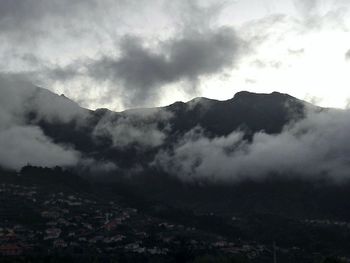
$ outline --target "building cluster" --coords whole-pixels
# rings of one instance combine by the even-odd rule
[[[242,253],[253,256],[263,252],[264,248],[260,246],[253,246],[246,244],[236,244],[228,242],[222,237],[204,233],[194,227],[181,225],[148,215],[135,209],[121,204],[114,200],[102,200],[90,194],[85,193],[59,192],[52,192],[47,189],[11,184],[1,184],[0,189],[0,201],[5,205],[0,208],[0,255],[44,254],[58,251],[76,254],[97,253],[109,254],[126,253],[132,253],[164,256],[179,248],[183,248],[201,251],[219,250],[225,253]]]
[[[329,219],[304,219],[303,222],[310,225],[323,226],[335,226],[349,228],[350,230],[350,222],[342,221],[333,220]]]

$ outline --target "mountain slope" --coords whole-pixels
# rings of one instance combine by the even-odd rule
[[[323,110],[285,94],[276,93],[266,94],[257,94],[246,92],[237,93],[233,98],[225,101],[218,101],[205,98],[197,98],[186,103],[177,102],[168,106],[150,109],[135,109],[122,112],[113,112],[106,109],[91,111],[81,108],[66,98],[44,91],[45,95],[34,96],[24,105],[35,105],[43,99],[47,101],[39,107],[32,106],[26,117],[26,124],[40,127],[46,136],[56,143],[70,146],[81,154],[83,160],[108,161],[113,163],[119,168],[105,173],[91,169],[89,175],[80,163],[68,172],[59,168],[51,170],[31,167],[22,170],[21,176],[13,178],[6,176],[8,180],[20,183],[42,184],[44,189],[49,192],[56,188],[92,191],[107,200],[120,199],[129,206],[139,209],[141,214],[215,234],[228,240],[248,240],[253,243],[269,245],[275,240],[289,255],[300,254],[308,256],[314,253],[348,255],[350,234],[348,227],[350,223],[350,205],[347,201],[350,197],[350,181],[346,178],[348,149],[347,142],[349,125],[348,116],[345,111],[334,111],[330,114],[310,116],[305,114],[307,109],[312,108],[317,111]],[[168,158],[164,165],[173,165],[173,173],[161,166],[155,165],[155,160],[162,154]],[[330,176],[332,172],[341,171],[340,175]],[[242,163],[245,169],[235,170]],[[53,110],[44,110],[51,105]],[[294,247],[303,248],[295,252]],[[252,153],[259,153],[250,159]],[[60,115],[60,106],[64,112]],[[91,166],[98,166],[93,161]]]
[[[239,92],[231,99],[224,101],[219,101],[203,98],[197,98],[186,103],[177,102],[168,106],[151,109],[136,109],[117,113],[102,109],[94,111],[82,110],[87,117],[82,118],[76,117],[68,121],[57,120],[53,121],[44,118],[30,117],[29,122],[35,121],[42,129],[46,135],[58,143],[68,144],[84,154],[98,159],[111,161],[122,167],[132,167],[137,163],[143,165],[152,160],[159,149],[169,148],[185,134],[197,127],[201,127],[209,137],[225,136],[237,130],[243,131],[246,139],[251,139],[254,133],[261,131],[271,134],[279,133],[287,123],[303,117],[306,103],[288,95],[275,92],[270,94],[258,94],[246,92]],[[60,97],[66,102],[66,97]]]

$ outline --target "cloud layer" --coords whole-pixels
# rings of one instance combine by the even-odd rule
[[[177,145],[170,151],[160,152],[154,161],[156,165],[186,181],[196,181],[233,182],[245,179],[261,180],[272,174],[278,174],[284,177],[293,176],[312,179],[321,176],[325,176],[335,180],[350,179],[350,145],[349,141],[350,123],[350,111],[328,110],[330,111],[318,113],[312,112],[304,119],[285,128],[283,132],[277,135],[270,135],[262,132],[254,135],[252,142],[243,141],[243,133],[234,131],[229,136],[210,138],[205,136],[202,130],[198,128],[187,133]]]
[[[77,164],[80,158],[79,153],[71,149],[71,148],[55,144],[48,138],[44,135],[40,128],[33,126],[13,126],[13,127],[6,129],[0,131],[0,166],[6,168],[19,170],[19,169],[28,164],[38,166],[50,167],[57,166],[73,166]]]
[[[50,1],[32,0],[2,0],[0,6],[0,134],[3,160],[12,155],[12,162],[3,161],[16,168],[27,161],[42,165],[47,157],[47,164],[71,165],[82,161],[81,154],[67,145],[59,145],[47,138],[37,125],[38,121],[69,123],[73,120],[84,120],[87,112],[68,99],[37,88],[35,84],[43,84],[50,89],[63,92],[85,105],[96,107],[102,104],[116,108],[152,106],[185,98],[201,95],[207,90],[209,96],[230,96],[241,87],[267,91],[277,90],[303,98],[307,89],[309,97],[331,97],[339,106],[346,96],[346,85],[350,81],[348,71],[350,53],[348,37],[347,2],[335,0],[286,0],[280,2],[295,8],[292,13],[256,15],[245,24],[237,25],[230,23],[235,4],[207,0],[170,2],[162,0],[147,1],[103,0],[54,0]],[[342,131],[348,131],[347,120],[348,112],[333,112],[310,114],[306,120],[286,128],[282,134],[274,136],[263,133],[256,134],[252,143],[245,142],[241,133],[234,131],[228,137],[208,138],[200,128],[188,133],[170,150],[162,150],[154,162],[171,173],[180,172],[188,178],[213,178],[217,180],[235,180],[241,176],[257,177],[273,172],[305,174],[329,173],[341,177],[346,176],[348,150],[345,136]],[[94,129],[93,138],[107,137],[111,139],[114,148],[122,149],[132,145],[142,148],[162,148],[172,127],[159,127],[156,120],[143,121],[144,112],[132,115],[125,114],[116,119],[105,116]],[[258,11],[251,0],[245,2],[249,9],[242,10],[252,14]],[[30,147],[37,149],[38,156],[28,156]],[[36,117],[29,126],[26,122],[28,115]],[[21,146],[11,145],[10,141],[21,141]]]
[[[12,169],[19,169],[24,165],[29,164],[43,166],[52,166],[56,165],[67,166],[72,166],[78,163],[81,156],[78,152],[67,146],[56,144],[49,139],[35,123],[31,125],[27,123],[28,114],[34,113],[36,116],[36,120],[45,120],[51,122],[67,122],[79,117],[84,116],[81,108],[74,103],[68,102],[56,95],[49,96],[48,91],[35,87],[22,76],[8,75],[1,74],[0,79],[0,166]]]
[[[304,119],[286,125],[280,134],[268,134],[262,131],[254,134],[251,141],[246,140],[244,132],[235,130],[227,136],[214,136],[199,126],[183,134],[173,129],[172,122],[176,110],[172,112],[162,108],[133,110],[120,113],[106,112],[102,115],[95,113],[100,117],[93,128],[90,140],[97,143],[106,138],[111,142],[107,151],[116,149],[120,153],[131,148],[136,151],[135,160],[128,160],[137,167],[136,173],[141,173],[150,167],[155,167],[186,181],[233,182],[246,179],[261,180],[272,174],[283,176],[293,176],[312,179],[323,175],[337,181],[350,178],[350,145],[349,141],[350,127],[350,110],[336,110],[332,109],[315,112],[315,108],[311,107]],[[84,155],[70,146],[56,143],[45,135],[37,124],[41,120],[54,123],[66,123],[79,120],[83,123],[87,115],[86,111],[68,99],[38,88],[28,83],[24,76],[0,75],[0,82],[0,146],[0,166],[17,170],[27,164],[43,166],[66,166],[77,167],[94,172],[107,172],[118,169],[119,160],[113,159],[98,161]],[[151,152],[156,156],[144,158],[142,154]],[[193,101],[188,104],[187,110],[191,109],[197,101]],[[31,115],[32,121],[28,123],[27,117]],[[205,111],[206,107],[200,108]],[[212,105],[213,101],[208,106]]]
[[[94,129],[93,135],[94,139],[98,140],[102,138],[110,138],[112,143],[111,147],[123,150],[124,149],[131,146],[137,147],[141,152],[150,148],[154,148],[163,145],[166,138],[169,127],[167,126],[160,128],[158,124],[161,122],[167,122],[172,118],[172,113],[162,109],[140,109],[136,110],[127,111],[117,116],[113,113],[109,112],[99,121]]]

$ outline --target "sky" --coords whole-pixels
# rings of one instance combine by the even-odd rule
[[[275,91],[286,93],[322,106],[346,108],[350,105],[350,73],[350,27],[349,12],[350,2],[345,0],[261,0],[203,1],[127,0],[0,0],[0,74],[25,80],[23,85],[35,85],[49,89],[59,94],[63,93],[83,106],[91,109],[106,108],[118,111],[130,108],[163,106],[180,100],[185,101],[201,96],[222,100],[229,99],[237,92],[243,90],[267,93]]]

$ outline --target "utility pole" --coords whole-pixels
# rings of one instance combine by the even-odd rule
[[[276,243],[277,242],[273,241],[273,263],[277,263],[277,254],[276,247]]]

